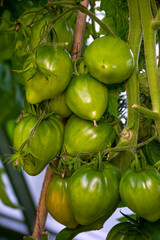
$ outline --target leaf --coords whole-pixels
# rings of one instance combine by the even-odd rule
[[[15,85],[13,77],[10,71],[2,64],[0,64],[0,99],[1,112],[0,119],[0,124],[2,124],[6,119],[12,110],[14,104],[15,98]]]
[[[22,209],[22,207],[17,205],[12,202],[11,201],[8,196],[5,190],[5,186],[2,180],[2,175],[4,172],[4,170],[2,169],[0,169],[0,198],[3,203],[7,206],[13,208],[17,208]]]
[[[145,96],[150,97],[150,93],[149,84],[147,78],[146,72],[142,72],[144,73],[140,73],[138,74],[139,86],[141,91]]]
[[[118,115],[118,102],[117,91],[115,90],[109,90],[109,100],[107,109],[109,113],[113,115],[115,117],[119,116]]]
[[[100,9],[105,11],[105,17],[104,22],[108,22],[107,23],[113,32],[118,36],[124,40],[127,40],[129,27],[129,14],[127,0],[101,0],[101,2]]]
[[[5,60],[10,60],[12,57],[14,45],[13,43],[14,41],[14,31],[11,32],[7,31],[9,32],[5,31],[10,28],[9,24],[6,22],[10,21],[11,16],[11,12],[8,11],[8,10],[4,10],[2,16],[1,14],[2,19],[0,23],[0,36],[1,34],[0,43],[0,62],[7,61]]]

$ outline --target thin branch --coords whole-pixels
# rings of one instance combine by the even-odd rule
[[[55,174],[52,169],[48,166],[46,172],[43,184],[41,191],[40,197],[37,209],[37,213],[36,218],[34,229],[32,235],[32,236],[38,240],[42,239],[41,238],[41,234],[44,230],[46,220],[48,211],[45,205],[45,193],[49,182],[53,175],[55,175]],[[53,164],[56,168],[58,163],[58,158],[57,160],[55,160],[54,159]]]
[[[73,42],[72,53],[72,60],[76,60],[77,58],[81,56],[82,46],[84,34],[86,22],[86,14],[85,14],[80,11],[78,11],[76,23],[75,30],[74,38]],[[88,0],[84,0],[82,3],[84,7],[85,6],[87,9],[89,1]]]
[[[147,118],[152,119],[154,119],[159,120],[160,118],[160,114],[157,113],[152,111],[153,110],[150,110],[139,105],[135,104],[131,107],[134,109],[143,114],[147,116]]]

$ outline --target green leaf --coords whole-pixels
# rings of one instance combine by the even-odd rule
[[[23,96],[21,96],[21,89],[19,89],[19,87],[15,82],[15,75],[6,67],[2,64],[0,64],[0,104],[1,108],[0,121],[0,125],[7,121],[9,118],[13,118],[17,116],[20,113],[21,109],[21,97],[23,98]]]
[[[118,115],[118,102],[117,91],[115,90],[109,90],[109,100],[107,109],[109,113],[115,117],[119,116]]]
[[[14,31],[7,31],[5,30],[9,30],[10,27],[8,23],[6,22],[9,22],[11,17],[11,12],[10,12],[7,10],[5,10],[2,15],[1,14],[2,19],[0,23],[0,36],[1,34],[0,41],[0,62],[7,61],[5,60],[10,60],[12,57],[14,45]]]
[[[0,198],[3,203],[7,206],[13,208],[17,208],[21,209],[23,208],[13,203],[9,198],[5,190],[6,187],[5,186],[2,180],[2,175],[4,172],[4,170],[2,169],[0,169]]]
[[[141,91],[145,96],[150,97],[150,93],[149,84],[147,78],[146,72],[143,72],[138,74],[139,86]]]
[[[127,0],[101,0],[101,2],[100,9],[105,11],[105,19],[102,20],[107,23],[113,32],[118,36],[124,40],[127,40],[129,27],[129,14]]]

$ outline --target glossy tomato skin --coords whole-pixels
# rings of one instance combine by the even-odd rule
[[[55,97],[50,100],[49,107],[49,111],[54,112],[54,113],[59,115],[65,118],[68,118],[72,113],[72,112],[66,103],[65,94],[64,92]]]
[[[134,59],[131,51],[123,40],[120,40],[122,39],[111,36],[103,36],[105,37],[98,38],[93,41],[86,49],[84,53],[84,59],[89,72],[91,75],[100,81],[106,84],[112,84],[119,83],[127,79],[131,74],[133,70],[134,66]]]
[[[84,119],[89,120],[97,120],[97,121],[101,118],[105,111],[107,107],[108,103],[108,91],[106,87],[88,74],[87,75],[83,75],[77,76],[71,80],[71,81],[66,91],[66,96],[65,94],[66,102],[69,107],[75,114]]]
[[[47,164],[45,160],[46,159],[41,159],[35,158],[32,154],[29,154],[21,156],[23,157],[24,165],[23,164],[23,169],[27,174],[31,176],[35,176],[41,173],[44,168],[45,168]]]
[[[112,145],[116,135],[115,131],[110,124],[103,120],[97,121],[98,127],[94,127],[93,122],[86,120],[84,120],[75,115],[72,115],[67,122],[65,129],[64,138],[64,148],[67,152],[67,153],[73,155],[71,156],[75,156],[78,154],[83,153],[88,154],[92,153],[96,153],[100,150],[102,150]]]
[[[29,144],[26,144],[23,150],[26,154],[30,154],[34,157],[43,160],[46,164],[50,162],[61,150],[63,142],[63,128],[62,124],[58,118],[53,116],[51,116],[46,119],[42,120],[36,130],[35,133],[28,143]],[[16,126],[14,132],[13,144],[16,151],[18,151],[19,150],[21,146],[29,136],[33,128],[37,122],[39,117],[35,116],[25,116]]]
[[[144,170],[137,172],[133,169],[128,169],[122,176],[119,189],[120,189],[120,194],[123,202],[134,212],[145,219],[151,222],[157,221],[160,217],[160,173],[153,167],[148,165]]]
[[[45,203],[48,211],[53,218],[60,223],[68,227],[69,228],[75,228],[78,224],[75,219],[74,215],[69,202],[68,191],[67,187],[69,178],[68,177],[62,178],[60,176],[56,175],[57,176],[53,176],[47,188],[45,196]]]
[[[103,170],[96,170],[91,167],[87,166],[82,167],[75,172],[71,177],[69,181],[68,188],[69,198],[72,209],[74,213],[75,218],[78,223],[82,225],[88,225],[94,222],[104,215],[116,201],[119,193],[118,189],[120,176],[119,170],[114,166],[110,164],[106,164]]]
[[[68,85],[71,79],[72,71],[72,62],[70,56],[66,51],[59,47],[51,46],[42,46],[37,49],[37,51],[35,57],[36,64],[38,65],[38,70],[37,68],[34,74],[33,73],[33,68],[31,71],[29,70],[23,74],[25,80],[26,94],[27,101],[32,104],[35,104],[47,99],[53,98],[64,91]],[[26,60],[24,68],[30,64],[31,59],[30,58]]]

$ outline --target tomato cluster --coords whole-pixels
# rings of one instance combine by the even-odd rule
[[[160,216],[160,175],[153,166],[139,167],[137,163],[132,164],[132,168],[127,170],[120,179],[120,172],[115,166],[107,162],[107,158],[104,153],[105,149],[110,147],[114,144],[116,133],[111,124],[103,117],[108,106],[109,96],[108,85],[120,83],[128,79],[134,69],[134,59],[131,51],[123,40],[115,37],[107,36],[95,39],[85,50],[82,63],[84,67],[74,68],[70,53],[73,35],[71,29],[67,27],[65,20],[54,22],[55,17],[35,10],[36,14],[33,12],[20,20],[21,25],[30,36],[26,38],[23,30],[17,36],[14,59],[21,75],[21,81],[25,86],[25,106],[22,119],[16,124],[13,142],[15,153],[11,158],[18,167],[22,166],[29,175],[37,175],[56,158],[60,159],[60,166],[56,170],[58,174],[52,178],[47,188],[45,201],[47,209],[53,218],[70,228],[75,228],[79,225],[90,225],[105,215],[115,205],[120,196],[125,205],[141,217],[149,221],[157,221]],[[111,54],[113,49],[115,54]],[[65,45],[66,41],[70,44]],[[67,163],[66,156],[69,159]]]

